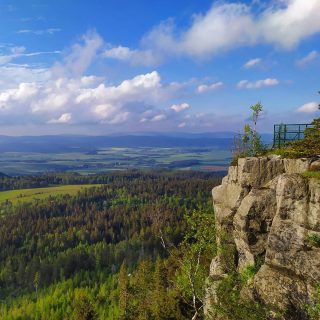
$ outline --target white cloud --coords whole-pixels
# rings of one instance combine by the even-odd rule
[[[115,47],[105,50],[105,51],[103,55],[107,58],[110,58],[122,61],[126,61],[129,62],[134,65],[141,65],[150,66],[155,65],[159,63],[160,59],[153,50],[131,50],[130,48],[122,46],[117,46],[119,47]]]
[[[127,122],[132,124],[140,121],[148,123],[166,120],[169,111],[156,106],[162,101],[168,101],[174,92],[170,84],[166,85],[162,83],[159,73],[154,71],[150,73],[138,75],[134,78],[125,80],[117,85],[106,85],[103,79],[92,76],[83,76],[79,78],[56,78],[52,77],[44,83],[21,83],[17,87],[0,91],[0,114],[1,122],[9,121],[22,123],[26,122],[58,124],[69,124],[72,116],[72,124],[102,124],[119,125]],[[177,120],[173,116],[172,121]],[[181,108],[186,108],[183,104]]]
[[[144,38],[143,43],[150,45],[161,52],[177,55],[188,55],[194,57],[204,57],[209,56],[223,50],[238,46],[245,43],[251,36],[251,32],[252,22],[246,14],[249,10],[245,5],[237,4],[223,4],[218,6],[214,6],[204,15],[195,15],[191,27],[185,31],[179,32],[174,25],[172,21],[169,21],[160,25],[153,30]],[[250,42],[254,41],[253,37]]]
[[[130,113],[126,111],[121,111],[121,107],[109,104],[101,104],[103,105],[99,105],[94,108],[94,112],[98,117],[100,123],[118,124],[126,122],[128,120]]]
[[[153,122],[158,122],[166,119],[166,115],[162,114],[160,114],[155,116],[150,120]]]
[[[0,110],[6,110],[10,109],[10,105],[15,103],[22,104],[24,103],[36,95],[38,91],[38,89],[36,85],[32,83],[22,83],[15,89],[9,89],[2,92],[0,92]]]
[[[313,113],[319,111],[319,106],[318,108],[319,104],[316,102],[309,102],[311,103],[307,103],[303,105],[296,110],[296,112],[301,113]]]
[[[53,34],[61,31],[61,29],[59,28],[48,28],[46,29],[38,30],[26,29],[22,29],[17,31],[16,33],[21,34],[27,34],[42,35],[46,34],[53,35]]]
[[[174,110],[177,113],[181,112],[190,108],[190,105],[187,103],[184,103],[180,104],[175,104],[170,107],[170,109]]]
[[[123,112],[121,113],[120,113],[116,115],[115,116],[109,123],[112,124],[121,124],[125,122],[129,119],[130,113],[128,112]]]
[[[0,58],[0,66],[3,65],[7,64],[8,63],[13,59],[12,55],[1,55]]]
[[[256,59],[252,59],[248,61],[244,64],[244,68],[247,69],[253,68],[254,67],[258,65],[262,62],[262,59],[260,58],[254,58]]]
[[[286,0],[282,1],[278,1],[279,5],[277,7],[265,10],[261,17],[260,23],[258,25],[260,28],[262,37],[266,43],[270,43],[285,49],[290,49],[299,44],[299,42],[311,36],[320,32],[320,2],[317,0]]]
[[[108,58],[112,58],[120,60],[128,60],[131,58],[135,51],[130,50],[128,47],[119,46],[107,50],[104,52],[104,56]]]
[[[200,93],[204,93],[209,91],[213,91],[219,89],[224,86],[223,82],[217,82],[209,85],[203,84],[198,86],[197,88],[197,92]]]
[[[186,127],[186,122],[183,122],[179,124],[178,127],[178,128],[182,128]]]
[[[146,118],[141,118],[140,121],[140,123],[144,123],[148,121],[148,119]]]
[[[298,60],[297,61],[297,65],[301,67],[303,67],[320,57],[320,55],[317,51],[313,50],[315,51],[311,51],[309,54],[302,58]]]
[[[66,113],[62,114],[58,119],[52,119],[46,122],[49,124],[64,124],[69,123],[72,117],[72,114],[70,113]]]
[[[1,73],[0,82],[0,91],[5,90],[16,88],[22,83],[44,83],[50,79],[51,73],[49,69],[41,67],[31,67],[27,65],[16,65],[10,64],[10,66],[4,65],[6,66],[0,66],[0,75]]]
[[[14,55],[21,54],[26,51],[26,48],[22,46],[18,46],[20,47],[12,47],[10,48],[10,52]]]
[[[13,48],[9,48],[10,52],[9,54],[1,55],[0,56],[0,67],[1,65],[5,65],[7,64],[15,59],[23,57],[29,57],[43,55],[54,54],[58,54],[61,52],[59,51],[45,51],[26,53],[25,51],[27,50],[23,47],[11,47]]]
[[[72,46],[71,49],[66,51],[64,58],[62,62],[57,62],[53,67],[52,71],[55,77],[78,77],[83,75],[83,74],[92,63],[97,54],[97,51],[103,46],[103,41],[101,37],[94,31],[88,31],[81,39],[81,43],[77,43]]]
[[[24,47],[4,47],[8,54],[0,56],[5,64],[0,65],[0,124],[8,126],[24,125],[45,126],[49,124],[52,129],[55,124],[65,128],[72,123],[72,127],[80,126],[84,127],[93,125],[110,128],[124,125],[128,128],[138,128],[142,126],[152,130],[158,127],[157,123],[161,123],[161,128],[169,127],[174,128],[183,120],[179,112],[188,107],[184,104],[179,105],[175,112],[166,107],[171,100],[179,98],[186,85],[175,82],[167,84],[163,83],[157,71],[137,75],[131,78],[115,84],[107,84],[105,78],[88,75],[89,66],[101,57],[105,43],[96,32],[91,31],[86,34],[76,43],[63,52],[62,60],[57,62],[50,68],[46,68],[24,64],[14,64],[10,62],[16,58],[44,54],[40,52],[29,53]],[[112,52],[114,55],[119,54],[125,60],[131,53],[124,49]]]
[[[195,58],[206,58],[218,53],[240,47],[261,44],[271,45],[280,49],[287,50],[294,48],[302,41],[320,32],[320,0],[278,0],[272,2],[265,8],[256,13],[252,6],[234,2],[235,3],[216,2],[205,14],[194,14],[190,26],[184,29],[178,29],[172,19],[163,22],[144,36],[141,42],[141,49],[137,50],[127,49],[127,59],[135,52],[151,51],[153,56],[157,52],[157,59],[169,56],[187,56]]]
[[[97,87],[87,90],[85,89],[81,90],[79,95],[76,98],[76,103],[88,103],[96,101],[110,101],[111,103],[115,103],[120,100],[122,103],[126,103],[143,100],[154,101],[158,99],[161,94],[163,87],[161,84],[161,79],[157,71],[153,71],[153,72],[137,76],[129,80],[124,80],[120,85],[116,86],[111,86],[107,87],[104,83],[100,83]]]
[[[110,118],[116,114],[117,110],[118,109],[114,106],[110,104],[103,104],[101,105],[97,105],[94,109],[94,113],[96,113],[97,114],[99,118],[106,120],[106,119]]]
[[[275,86],[279,84],[279,80],[272,78],[266,78],[268,79],[258,80],[254,82],[251,82],[247,80],[241,80],[237,85],[238,88],[241,89],[256,89],[260,88],[265,87]]]

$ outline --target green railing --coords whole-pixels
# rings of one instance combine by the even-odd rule
[[[286,143],[291,141],[300,140],[304,138],[304,133],[307,128],[310,128],[314,126],[311,124],[278,124],[274,126],[273,147],[275,148],[279,148],[286,144]]]

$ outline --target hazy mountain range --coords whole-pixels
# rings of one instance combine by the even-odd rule
[[[224,149],[232,147],[234,134],[230,132],[204,133],[199,133],[195,134],[189,133],[171,133],[161,134],[160,133],[149,133],[121,134],[105,136],[60,135],[34,136],[0,136],[0,152],[38,152],[43,153],[72,152],[88,152],[103,148],[115,147],[119,148],[150,147],[168,148],[173,147],[215,147]],[[272,137],[270,134],[266,134],[262,136],[266,144],[270,142]]]

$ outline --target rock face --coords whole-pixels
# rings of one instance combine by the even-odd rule
[[[259,265],[260,269],[255,275],[251,289],[258,300],[269,306],[273,306],[288,314],[287,319],[302,319],[306,317],[303,310],[306,304],[311,301],[315,286],[320,282],[320,248],[310,241],[310,236],[315,235],[320,237],[320,179],[305,178],[301,173],[319,166],[319,159],[284,159],[274,156],[268,157],[239,159],[238,166],[232,166],[220,186],[213,189],[213,199],[216,218],[217,241],[220,248],[233,246],[232,257],[226,257],[223,253],[223,249],[212,261],[210,270],[211,286],[207,291],[211,293],[206,302],[205,308],[208,312],[211,302],[215,299],[214,291],[219,282],[232,269],[241,272],[249,266]]]

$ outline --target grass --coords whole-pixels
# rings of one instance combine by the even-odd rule
[[[45,199],[51,196],[64,195],[66,194],[71,195],[76,195],[80,191],[92,187],[98,187],[102,185],[87,184],[89,185],[68,185],[53,187],[42,188],[24,189],[5,191],[0,192],[0,204],[9,201],[14,205],[20,202],[31,202],[37,199]]]
[[[320,171],[308,171],[304,173],[303,172],[303,176],[304,176],[308,178],[315,178],[320,179]]]

